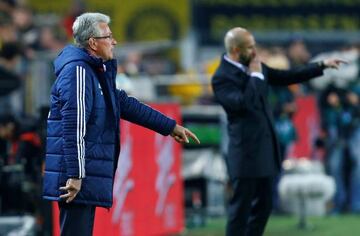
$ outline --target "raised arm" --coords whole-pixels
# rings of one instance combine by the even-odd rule
[[[322,75],[324,69],[331,68],[338,69],[340,65],[347,62],[343,60],[339,59],[327,59],[322,61],[314,63],[311,63],[307,65],[297,67],[293,69],[287,70],[280,70],[268,67],[264,63],[263,65],[266,69],[269,81],[270,84],[275,85],[287,85],[304,82],[309,80],[315,77]]]

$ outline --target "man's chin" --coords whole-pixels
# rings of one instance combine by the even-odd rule
[[[108,61],[114,59],[114,56],[112,55],[108,57],[107,56],[106,61]]]

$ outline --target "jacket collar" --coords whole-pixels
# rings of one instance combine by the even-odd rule
[[[223,59],[229,63],[236,67],[245,73],[247,73],[248,69],[248,67],[238,62],[231,59],[225,54],[224,53]]]
[[[246,67],[243,65],[239,63],[238,64],[240,65],[237,65],[234,61],[227,57],[227,59],[225,58],[226,54],[223,54],[222,59],[221,57],[221,62],[220,66],[228,73],[233,74],[242,74],[246,73]]]

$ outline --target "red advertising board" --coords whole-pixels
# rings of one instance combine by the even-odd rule
[[[122,120],[121,127],[121,153],[119,157],[118,166],[113,190],[114,200],[112,208],[109,210],[101,208],[97,208],[96,212],[94,230],[94,235],[105,236],[137,236],[166,235],[181,232],[184,226],[183,180],[181,174],[181,146],[169,137],[165,137],[152,131]],[[150,105],[165,114],[179,121],[180,119],[180,110],[179,106],[174,104],[160,105]],[[54,235],[59,235],[58,210],[55,203],[53,217],[54,221]]]
[[[297,135],[297,140],[290,147],[287,154],[287,157],[298,158],[312,158],[314,154],[314,144],[315,140],[318,136],[320,131],[320,123],[319,112],[317,107],[316,98],[313,96],[304,96],[296,99],[297,112],[294,114],[293,121],[296,129]]]

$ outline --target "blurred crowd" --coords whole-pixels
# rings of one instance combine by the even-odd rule
[[[41,215],[41,199],[41,180],[43,152],[45,140],[47,108],[41,108],[36,115],[26,113],[25,107],[27,90],[26,81],[30,79],[31,61],[39,56],[39,52],[56,53],[67,43],[71,42],[71,25],[77,15],[84,11],[85,7],[80,3],[72,8],[67,15],[54,21],[41,18],[36,18],[32,10],[23,5],[23,1],[9,0],[0,0],[0,183],[0,215],[29,213]],[[321,150],[322,155],[308,158],[321,158],[328,174],[335,178],[337,188],[331,209],[333,213],[352,212],[360,214],[360,102],[359,47],[353,44],[335,49],[345,54],[354,52],[357,56],[355,62],[357,69],[351,80],[341,86],[327,81],[321,89],[310,82],[300,85],[285,87],[274,87],[269,95],[274,109],[276,130],[279,137],[282,155],[287,158],[288,147],[297,139],[297,131],[292,119],[297,110],[295,98],[307,95],[316,96],[318,103],[319,112],[321,119],[321,131],[314,143],[314,148]],[[170,50],[163,51],[147,50],[145,54],[138,51],[127,52],[119,57],[119,79],[123,85],[145,74],[148,78],[155,75],[173,75],[184,72],[174,58],[174,52]],[[288,45],[274,46],[260,46],[258,50],[264,63],[276,68],[284,69],[308,63],[314,57],[302,38],[294,38]],[[214,104],[210,93],[203,91],[195,100],[191,103]],[[202,68],[196,73],[209,73],[209,70]]]
[[[292,118],[297,109],[295,99],[302,96],[315,96],[320,117],[319,132],[313,143],[313,156],[307,157],[310,159],[323,161],[326,173],[334,178],[336,185],[336,192],[328,212],[336,214],[349,212],[356,213],[360,213],[360,145],[360,103],[359,99],[360,93],[359,87],[360,83],[360,60],[358,55],[355,60],[350,56],[354,53],[359,54],[359,47],[355,45],[348,45],[337,49],[342,56],[349,59],[350,66],[356,66],[357,70],[347,82],[337,83],[330,81],[325,71],[324,78],[318,78],[318,80],[323,80],[324,85],[319,86],[311,81],[306,83],[287,87],[273,87],[270,95],[274,110],[275,122],[275,126],[280,142],[280,149],[284,159],[293,157],[289,156],[288,149],[293,142],[297,140],[297,131]],[[298,38],[290,43],[286,49],[275,47],[260,50],[264,62],[270,66],[281,69],[297,66],[311,62],[313,56],[302,39]],[[336,73],[333,81],[342,80],[346,80]],[[347,75],[348,71],[343,73]]]

